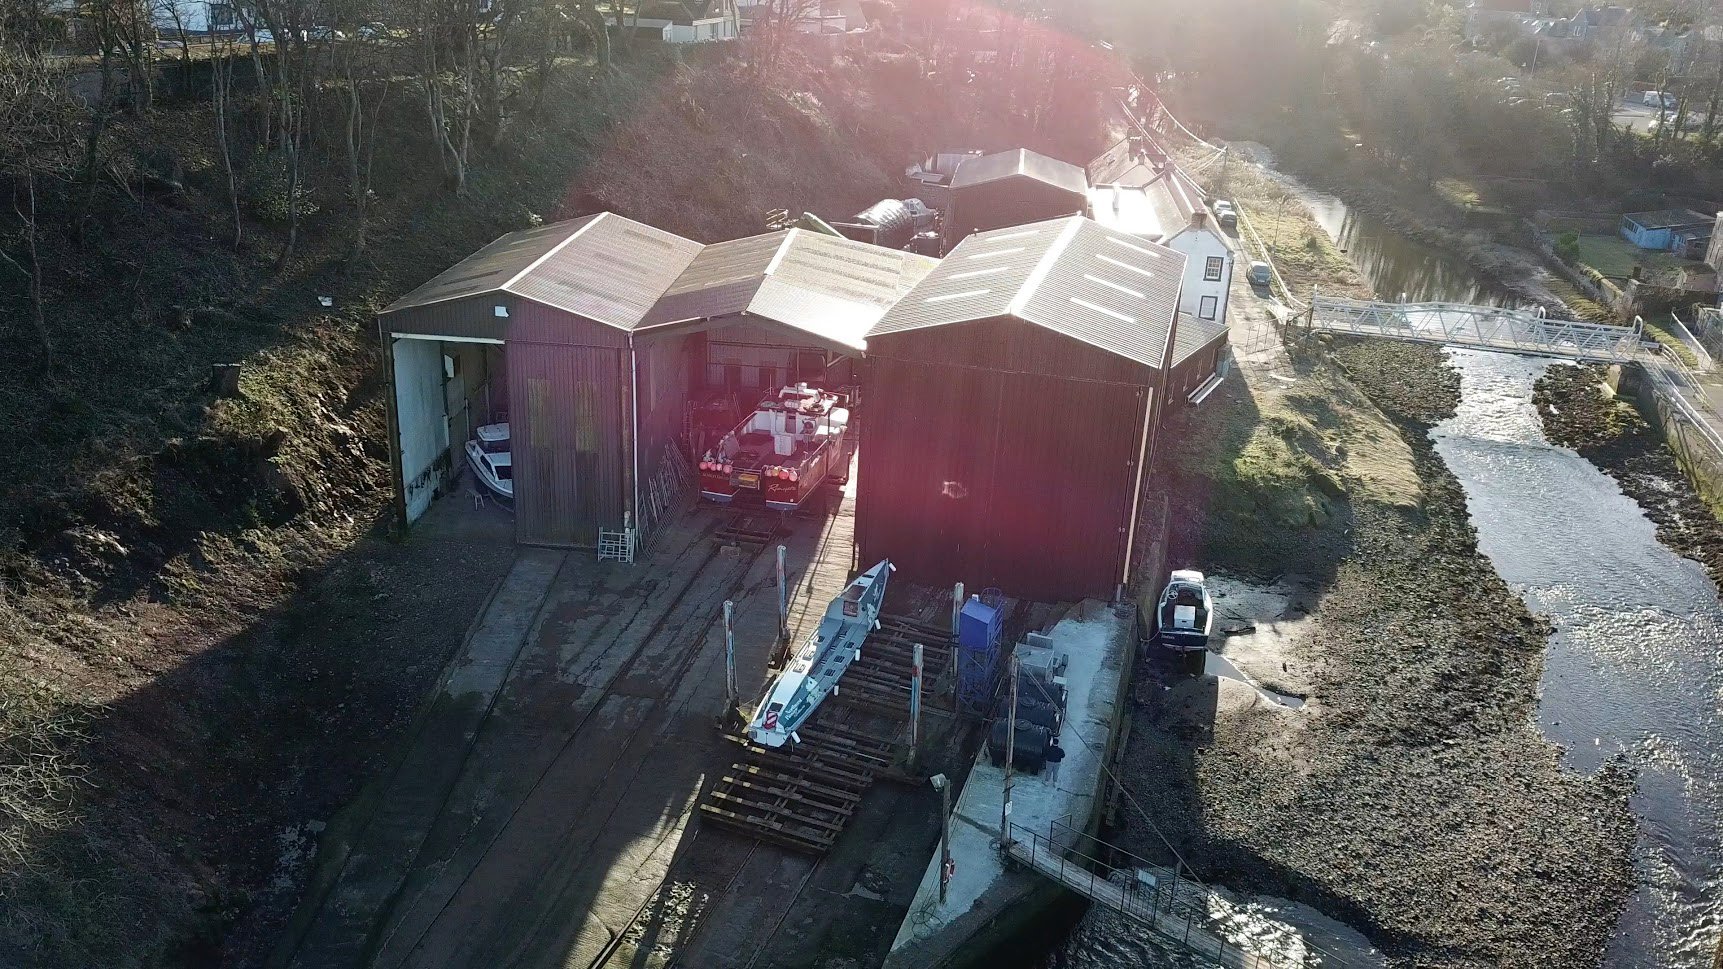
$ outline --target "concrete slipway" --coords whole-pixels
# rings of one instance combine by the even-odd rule
[[[1043,774],[1015,774],[1011,823],[1046,836],[1051,823],[1062,820],[1079,831],[1091,830],[1099,817],[1108,757],[1135,648],[1135,609],[1116,609],[1097,600],[1087,600],[1051,630],[1054,648],[1068,655],[1066,719],[1059,739],[1068,752],[1054,782]],[[1048,883],[1036,873],[1005,866],[999,850],[1004,768],[992,765],[984,748],[977,756],[953,812],[950,827],[951,849],[956,866],[944,905],[939,900],[939,856],[930,858],[909,910],[900,927],[886,965],[893,968],[942,965],[974,956],[973,944],[1033,896],[1046,891]]]
[[[778,620],[771,551],[718,546],[710,537],[722,520],[718,511],[698,507],[677,519],[635,565],[596,561],[590,553],[524,549],[498,588],[409,736],[393,770],[332,824],[320,850],[317,874],[272,965],[297,967],[588,966],[605,963],[655,896],[689,835],[688,820],[711,771],[729,762],[730,748],[714,725],[724,708],[722,601],[735,599],[738,680],[745,692],[763,682]],[[837,511],[820,519],[791,518],[784,536],[792,578],[791,634],[811,628],[852,567],[851,495]]]

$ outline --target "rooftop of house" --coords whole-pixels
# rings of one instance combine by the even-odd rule
[[[958,169],[951,182],[951,186],[954,190],[1020,176],[1028,177],[1057,187],[1078,195],[1086,193],[1088,186],[1087,176],[1083,168],[1027,149],[1015,149],[966,160]]]
[[[1704,215],[1692,209],[1667,209],[1626,214],[1624,218],[1635,223],[1644,229],[1651,230],[1710,226],[1715,222],[1715,217]]]

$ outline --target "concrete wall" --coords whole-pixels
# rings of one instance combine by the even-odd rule
[[[1659,392],[1656,382],[1649,378],[1637,364],[1611,368],[1611,383],[1619,393],[1634,401],[1644,416],[1662,429],[1670,448],[1703,498],[1713,506],[1723,506],[1723,457],[1718,454],[1699,427],[1677,405]]]

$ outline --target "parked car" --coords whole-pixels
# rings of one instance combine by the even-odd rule
[[[1644,93],[1642,100],[1645,105],[1667,109],[1677,107],[1678,99],[1673,93],[1651,90]]]
[[[1226,200],[1217,200],[1212,206],[1217,220],[1223,229],[1236,229],[1238,221],[1238,215],[1232,203]]]
[[[1254,286],[1268,287],[1272,281],[1272,270],[1268,262],[1258,261],[1252,261],[1247,271],[1247,281]]]

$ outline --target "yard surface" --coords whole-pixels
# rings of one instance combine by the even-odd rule
[[[1707,273],[1712,271],[1702,262],[1680,258],[1672,253],[1642,250],[1617,234],[1586,233],[1579,236],[1579,262],[1595,269],[1606,277],[1617,280],[1630,277],[1635,266],[1643,266],[1648,274],[1684,269]]]

